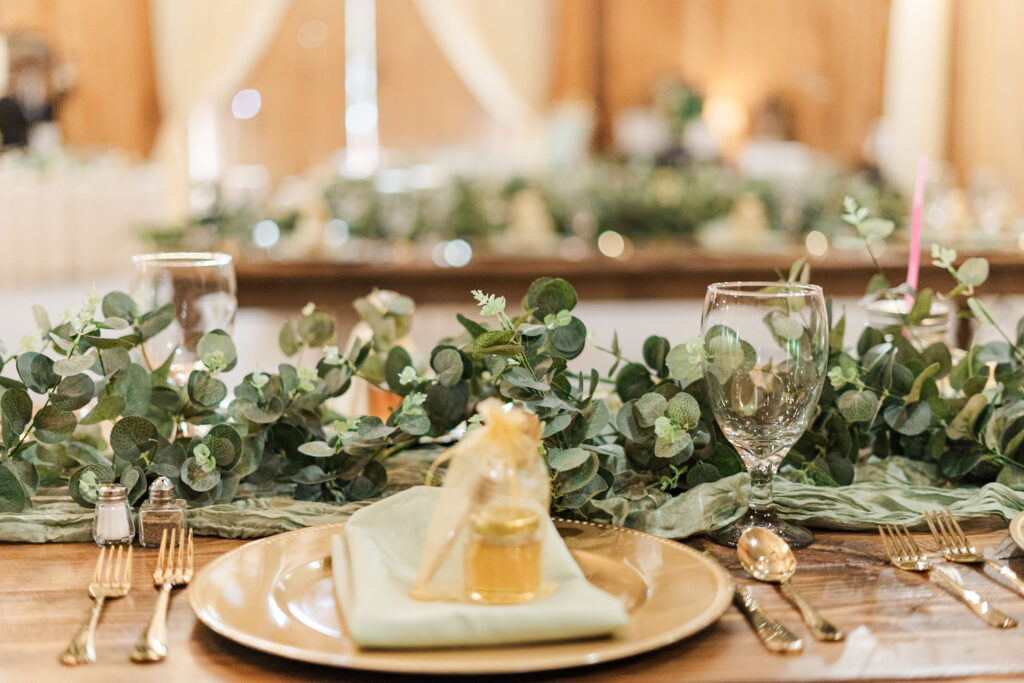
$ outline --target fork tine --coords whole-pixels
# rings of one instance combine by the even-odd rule
[[[180,575],[183,574],[184,570],[183,566],[184,552],[186,541],[183,528],[179,540],[177,561],[175,571],[176,575]]]
[[[940,526],[939,516],[930,511],[925,511],[924,516],[925,520],[934,538],[940,547],[940,551],[945,552],[949,551],[948,543],[946,538],[940,530]]]
[[[165,553],[167,545],[167,529],[165,528],[162,533],[158,557],[154,573],[154,580],[158,581],[162,580],[162,576],[164,569],[165,557]]]
[[[130,587],[131,583],[131,573],[132,569],[133,549],[130,545],[127,552],[125,565],[121,583],[123,584],[126,589]]]
[[[959,540],[953,532],[948,520],[943,514],[936,514],[936,522],[938,527],[943,538],[943,542],[951,552],[957,552],[963,550],[960,546]]]
[[[907,527],[904,525],[902,525],[902,529],[912,547],[913,551],[915,557],[922,557],[923,555],[918,544]]]
[[[193,572],[194,566],[194,558],[193,535],[193,530],[189,528],[188,537],[188,546],[186,571],[190,574]]]
[[[889,524],[888,526],[888,530],[895,546],[898,552],[898,557],[903,558],[909,558],[909,547],[905,545],[904,541],[895,525]]]
[[[886,554],[887,554],[891,560],[896,558],[896,552],[887,534],[886,534],[884,526],[880,525],[877,528],[882,539]]]
[[[969,552],[971,547],[971,543],[955,518],[950,511],[947,509],[944,511],[951,526],[964,549]]]
[[[112,548],[107,559],[103,578],[101,583],[105,585],[109,585],[111,580],[111,573],[116,561],[114,550]]]
[[[105,556],[106,546],[101,546],[98,558],[94,571],[93,579],[93,583],[99,583],[101,579]]]

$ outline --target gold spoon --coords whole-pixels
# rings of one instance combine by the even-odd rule
[[[781,538],[768,529],[753,527],[743,532],[738,541],[737,550],[740,561],[745,570],[757,580],[779,584],[783,593],[798,609],[815,638],[825,641],[838,641],[845,639],[845,634],[830,623],[811,605],[799,594],[789,581],[796,570],[796,559],[788,544]]]

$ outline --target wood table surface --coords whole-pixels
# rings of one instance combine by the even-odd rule
[[[815,545],[797,552],[800,568],[794,581],[803,594],[849,635],[844,643],[813,642],[797,614],[771,585],[753,583],[739,567],[734,552],[699,539],[690,542],[711,551],[742,584],[749,585],[764,607],[806,640],[805,652],[800,656],[772,654],[763,649],[738,611],[731,606],[721,620],[693,638],[646,654],[589,668],[535,674],[506,680],[670,681],[833,680],[888,680],[910,678],[956,678],[1024,680],[1024,625],[1003,632],[986,626],[934,580],[895,569],[885,562],[877,533],[819,532]],[[149,616],[157,596],[149,581],[156,558],[156,551],[137,549],[130,595],[107,604],[97,634],[97,663],[75,668],[63,667],[56,659],[88,610],[86,587],[98,550],[91,544],[0,544],[0,681],[181,681],[191,683],[214,681],[426,680],[305,665],[247,649],[213,633],[194,618],[182,591],[174,593],[168,621],[170,657],[161,664],[135,665],[127,660],[133,644]],[[965,525],[978,546],[991,556],[1007,560],[1018,573],[1024,573],[1024,559],[1008,535],[1006,522],[993,518]],[[961,570],[967,585],[1019,620],[1024,621],[1024,598],[970,566]],[[196,538],[196,567],[241,544],[232,539]],[[916,534],[923,549],[934,551],[934,543],[923,533]]]
[[[471,289],[501,293],[516,303],[535,278],[543,276],[562,277],[572,283],[584,301],[703,298],[708,284],[720,281],[747,280],[774,280],[801,256],[809,259],[812,282],[821,285],[829,296],[862,296],[875,268],[865,252],[833,249],[823,257],[809,257],[805,248],[790,245],[753,251],[728,251],[666,245],[637,249],[629,258],[612,259],[596,254],[578,261],[548,256],[526,258],[493,254],[482,255],[461,268],[442,268],[430,262],[349,263],[323,260],[273,261],[239,260],[235,265],[238,281],[238,297],[240,306],[294,309],[310,301],[329,308],[348,309],[354,299],[377,287],[400,291],[423,303],[466,303]],[[961,249],[960,260],[973,256],[988,258],[991,271],[982,291],[986,295],[1024,294],[1024,252],[1014,247]],[[892,247],[878,258],[893,285],[906,279],[907,250]],[[948,273],[930,265],[931,259],[923,256],[920,285],[945,293],[954,285]]]

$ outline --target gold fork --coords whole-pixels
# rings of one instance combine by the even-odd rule
[[[937,512],[925,512],[925,519],[933,536],[939,545],[941,553],[946,560],[953,562],[969,564],[982,564],[990,566],[1011,583],[1018,592],[1024,595],[1024,581],[1009,567],[995,560],[983,557],[970,542],[949,510],[941,510]]]
[[[167,653],[166,617],[172,588],[186,586],[193,576],[193,546],[192,529],[189,530],[187,544],[187,556],[185,552],[184,531],[177,545],[178,553],[175,563],[175,553],[176,529],[172,529],[169,545],[166,528],[163,533],[156,567],[153,574],[154,586],[160,590],[154,613],[147,627],[135,645],[131,660],[142,663],[163,661]]]
[[[100,551],[92,580],[88,587],[89,596],[94,600],[89,615],[60,657],[62,664],[73,665],[95,662],[94,640],[95,632],[105,600],[120,598],[127,594],[131,585],[132,549],[130,545],[126,554],[123,546],[118,546],[116,552],[111,547],[103,546]]]
[[[955,596],[964,602],[979,617],[989,625],[998,628],[1011,628],[1017,626],[1017,621],[991,606],[975,592],[964,588],[959,575],[954,570],[932,565],[923,553],[905,526],[890,524],[878,527],[887,554],[891,563],[901,570],[929,573],[933,568],[939,577],[943,578]]]

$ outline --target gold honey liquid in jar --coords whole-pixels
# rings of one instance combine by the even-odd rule
[[[472,518],[465,553],[465,575],[467,595],[472,602],[492,604],[516,604],[534,599],[540,592],[542,580],[542,546],[540,514],[524,506],[487,507]]]

